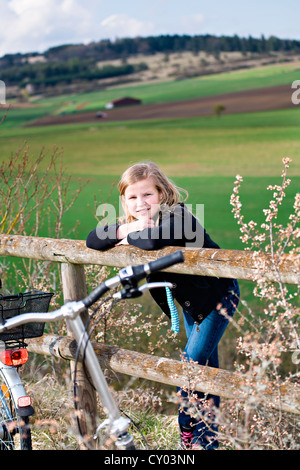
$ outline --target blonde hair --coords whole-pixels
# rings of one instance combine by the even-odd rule
[[[171,207],[179,202],[183,202],[187,199],[188,195],[187,191],[177,186],[169,179],[165,175],[156,164],[150,161],[151,162],[143,162],[132,165],[123,173],[119,182],[119,191],[121,196],[124,196],[126,190],[130,185],[147,178],[152,178],[153,182],[161,197],[161,205]],[[134,218],[126,213],[127,222],[131,222]],[[181,192],[185,193],[185,198],[182,200]]]

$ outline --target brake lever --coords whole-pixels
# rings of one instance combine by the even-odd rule
[[[173,286],[173,284],[169,282],[151,282],[153,283],[148,283],[141,285],[143,286],[130,287],[126,287],[120,291],[114,294],[113,293],[113,298],[117,299],[118,300],[126,298],[134,298],[142,295],[144,290],[149,290],[153,288],[157,288],[168,287],[171,289]]]

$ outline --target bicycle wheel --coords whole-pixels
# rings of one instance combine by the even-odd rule
[[[31,450],[32,448],[31,433],[29,425],[29,420],[28,416],[21,417],[17,413],[17,407],[15,401],[8,384],[3,371],[0,371],[0,450]]]

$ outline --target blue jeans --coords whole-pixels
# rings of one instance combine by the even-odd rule
[[[183,360],[188,361],[191,359],[201,365],[205,365],[215,368],[219,368],[218,349],[218,344],[229,322],[228,317],[232,317],[238,305],[240,292],[237,280],[233,280],[233,284],[232,289],[229,289],[230,293],[224,297],[216,307],[200,324],[196,324],[190,314],[183,310],[185,328],[188,341],[184,350],[183,356]],[[181,397],[181,401],[178,421],[181,429],[193,430],[194,442],[199,444],[206,449],[214,449],[218,447],[217,434],[217,426],[214,420],[214,415],[213,408],[219,408],[220,404],[220,397],[195,391],[190,393],[182,389],[178,389]],[[197,412],[195,418],[187,413],[190,406],[188,397],[192,393],[193,397],[193,401],[197,400]],[[220,309],[226,309],[226,315],[220,313]],[[206,404],[211,403],[213,407],[208,407],[204,405],[204,399]]]

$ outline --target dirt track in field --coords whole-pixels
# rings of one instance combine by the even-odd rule
[[[30,125],[39,126],[78,123],[93,123],[102,121],[120,121],[133,120],[156,119],[186,118],[193,117],[213,115],[215,105],[222,104],[225,108],[224,114],[240,113],[283,109],[294,107],[291,98],[293,90],[290,85],[284,85],[280,86],[263,88],[213,96],[181,101],[152,104],[139,105],[117,108],[105,111],[107,117],[103,118],[96,118],[96,111],[90,112],[79,112],[71,114],[44,117]]]

